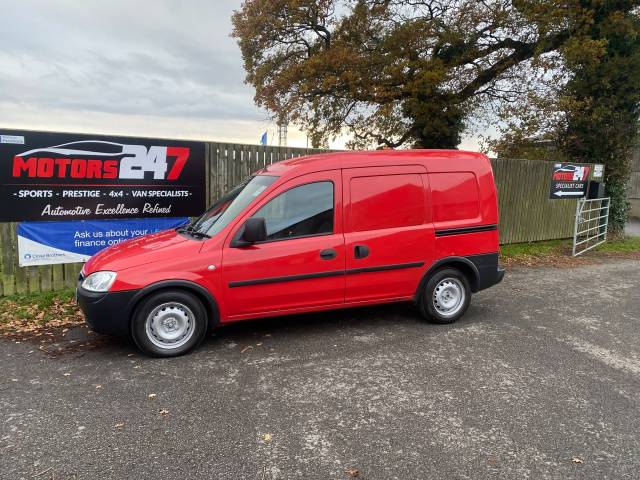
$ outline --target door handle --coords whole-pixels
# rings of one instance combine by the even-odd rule
[[[334,249],[327,249],[320,251],[320,255],[321,259],[326,260],[330,260],[336,258],[337,254],[336,250]]]
[[[359,259],[364,258],[368,256],[370,252],[368,247],[364,245],[356,245],[354,248],[354,255],[356,259]]]

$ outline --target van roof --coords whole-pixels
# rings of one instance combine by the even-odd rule
[[[415,149],[417,150],[386,150],[364,151],[345,151],[324,153],[294,158],[274,163],[264,168],[260,173],[282,176],[284,175],[309,173],[318,171],[351,168],[415,164],[422,165],[430,172],[475,171],[484,171],[490,164],[486,155],[476,152],[457,150]]]

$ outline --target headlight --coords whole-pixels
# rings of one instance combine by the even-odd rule
[[[116,273],[111,271],[98,271],[86,277],[82,283],[82,288],[94,292],[106,292],[110,289],[114,282],[116,278]]]

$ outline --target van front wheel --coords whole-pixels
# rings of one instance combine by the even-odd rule
[[[169,357],[184,354],[199,344],[205,336],[207,329],[207,313],[200,300],[192,294],[186,291],[170,290],[152,294],[143,300],[134,313],[131,330],[134,341],[141,350],[147,354],[159,357]]]
[[[468,280],[464,274],[455,268],[444,268],[434,273],[428,281],[420,298],[419,305],[420,311],[426,318],[435,323],[442,324],[452,323],[461,318],[466,311],[470,303],[471,293]]]

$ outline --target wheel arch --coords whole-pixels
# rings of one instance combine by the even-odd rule
[[[440,259],[432,264],[429,268],[423,275],[420,281],[414,296],[414,300],[418,302],[427,283],[433,274],[437,271],[441,269],[450,267],[455,268],[462,272],[466,277],[469,282],[470,289],[474,293],[478,291],[480,282],[480,275],[478,269],[474,263],[467,258],[458,256],[451,256]]]
[[[146,298],[151,294],[166,290],[182,290],[194,294],[202,303],[208,315],[208,329],[212,329],[218,325],[220,317],[219,308],[215,299],[207,289],[200,285],[194,282],[186,280],[165,280],[148,285],[140,290],[133,298],[130,305],[129,316],[129,323],[131,324],[136,310],[144,298]]]

